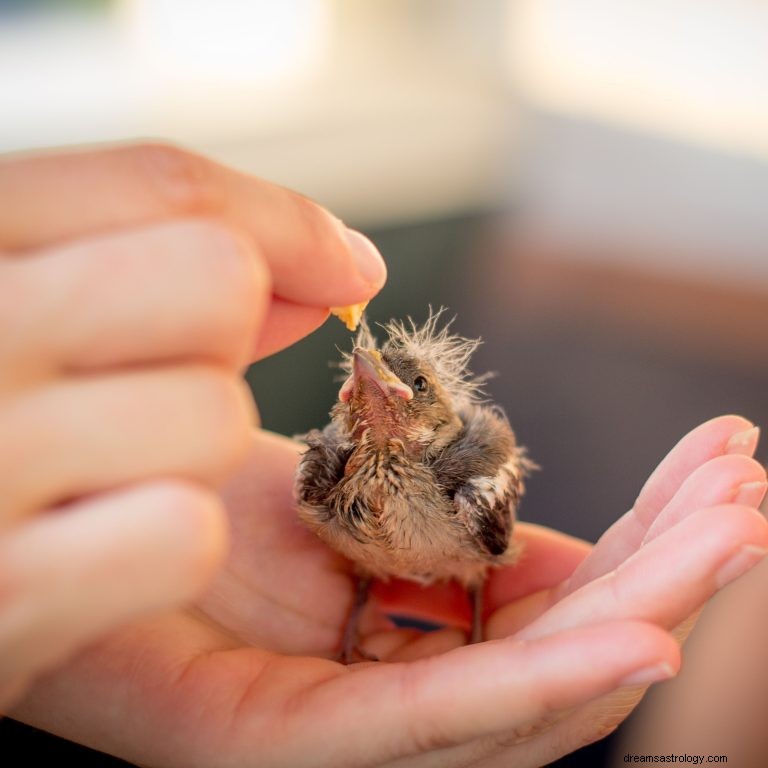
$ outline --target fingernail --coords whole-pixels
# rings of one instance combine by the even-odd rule
[[[718,590],[745,573],[762,560],[768,551],[764,548],[753,545],[744,545],[728,560],[720,567],[715,576],[715,580]]]
[[[629,675],[620,682],[619,687],[630,686],[642,686],[649,685],[655,682],[672,678],[676,673],[670,664],[662,662],[657,664],[637,670]]]
[[[725,451],[728,454],[737,454],[753,456],[760,436],[760,428],[755,426],[743,431],[733,434],[726,444]]]
[[[378,288],[385,282],[387,273],[384,261],[375,245],[366,237],[357,231],[345,228],[344,235],[357,266],[358,272],[366,282]]]
[[[768,486],[768,482],[760,481],[741,484],[737,489],[733,499],[733,503],[739,504],[756,508],[759,508],[765,497]]]

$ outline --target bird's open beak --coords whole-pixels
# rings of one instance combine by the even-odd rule
[[[386,396],[393,395],[409,401],[413,398],[413,392],[411,388],[400,380],[384,363],[378,351],[360,348],[356,348],[353,352],[353,370],[352,374],[343,385],[339,393],[339,399],[346,403],[351,397],[353,392],[362,381],[366,380],[376,385]]]

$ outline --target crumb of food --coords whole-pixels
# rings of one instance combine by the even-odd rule
[[[350,331],[356,331],[368,302],[363,302],[358,304],[344,307],[331,307],[330,312],[341,320]]]

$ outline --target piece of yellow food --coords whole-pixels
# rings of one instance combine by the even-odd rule
[[[330,312],[341,320],[350,331],[356,331],[368,302],[363,302],[358,304],[344,307],[331,307]]]

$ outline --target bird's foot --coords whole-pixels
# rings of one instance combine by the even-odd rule
[[[472,612],[472,625],[469,643],[472,644],[484,642],[484,631],[482,618],[483,610],[483,584],[471,586],[468,590]]]
[[[357,643],[359,642],[355,641],[349,644],[345,644],[336,656],[335,660],[346,665],[362,661],[377,662],[381,659],[374,654],[368,652]]]
[[[343,633],[340,651],[335,660],[347,665],[359,661],[379,661],[378,657],[365,651],[360,645],[358,631],[359,619],[366,603],[371,582],[371,577],[362,576],[357,579],[355,597]]]

